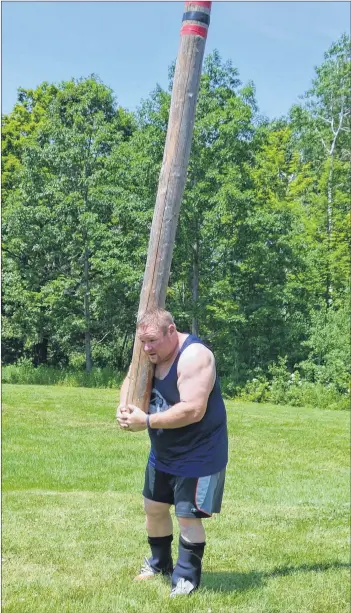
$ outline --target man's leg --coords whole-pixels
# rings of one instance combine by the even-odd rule
[[[173,529],[172,520],[169,509],[173,500],[173,491],[169,484],[170,476],[155,470],[150,465],[146,468],[144,490],[144,508],[146,516],[146,528],[148,536],[148,542],[151,549],[151,558],[145,559],[145,563],[136,579],[137,580],[148,579],[159,573],[170,575],[172,573],[173,565],[171,551],[173,536]],[[160,497],[164,502],[159,501]]]
[[[189,593],[198,587],[201,579],[202,559],[205,547],[205,531],[200,518],[190,518],[178,517],[180,532],[179,542],[178,559],[172,575],[172,595],[176,595],[179,593]]]
[[[172,575],[172,597],[182,594],[189,594],[199,586],[201,580],[202,562],[205,546],[205,532],[201,519],[211,517],[213,513],[220,513],[225,477],[225,469],[219,473],[204,477],[196,478],[178,477],[175,492],[175,509],[180,528],[179,549],[178,560]]]
[[[172,520],[169,509],[170,509],[170,504],[153,501],[144,497],[144,509],[146,516],[146,529],[149,537],[164,537],[172,534],[173,528]]]
[[[146,515],[146,527],[148,535],[148,542],[151,549],[151,557],[145,560],[145,564],[140,573],[135,579],[140,580],[151,578],[156,574],[170,575],[173,570],[172,552],[171,549],[173,537],[172,533],[173,529],[172,521],[169,510],[170,504],[160,503],[144,498],[144,507]]]

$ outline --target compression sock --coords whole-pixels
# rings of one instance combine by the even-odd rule
[[[154,570],[163,574],[171,574],[173,570],[173,563],[172,559],[171,546],[173,539],[173,534],[167,536],[161,537],[148,537],[148,542],[150,546],[152,555],[149,559],[149,563]]]
[[[184,579],[189,581],[193,584],[194,588],[198,587],[201,579],[202,559],[206,542],[196,543],[196,544],[185,541],[180,535],[179,542],[179,550],[178,559],[172,575],[172,586],[175,587],[180,579]]]

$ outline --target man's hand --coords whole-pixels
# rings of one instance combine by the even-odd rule
[[[124,413],[129,412],[127,408],[124,403],[120,403],[117,408],[116,413],[116,419],[119,420],[119,419]]]
[[[120,413],[117,410],[117,420],[120,425],[121,429],[128,430],[134,432],[145,430],[147,427],[146,418],[146,414],[139,408],[134,405],[128,405],[128,407],[121,407]]]

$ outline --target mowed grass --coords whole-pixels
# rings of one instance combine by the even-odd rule
[[[230,456],[222,513],[206,521],[207,539],[201,589],[190,597],[169,599],[169,584],[161,578],[139,584],[132,581],[148,551],[144,522],[141,491],[149,445],[147,433],[132,434],[120,431],[115,422],[116,393],[112,390],[6,385],[3,391],[3,613],[189,613],[349,613],[349,416],[343,412],[280,406],[227,402],[230,443]],[[179,532],[175,523],[174,553],[175,557]]]

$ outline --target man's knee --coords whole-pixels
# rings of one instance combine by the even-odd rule
[[[183,540],[189,543],[201,543],[205,542],[205,531],[201,519],[195,519],[178,517],[178,520],[180,529],[180,533]]]
[[[153,501],[144,497],[144,510],[147,516],[155,518],[159,518],[161,519],[169,515],[169,510],[170,506],[169,504]]]

